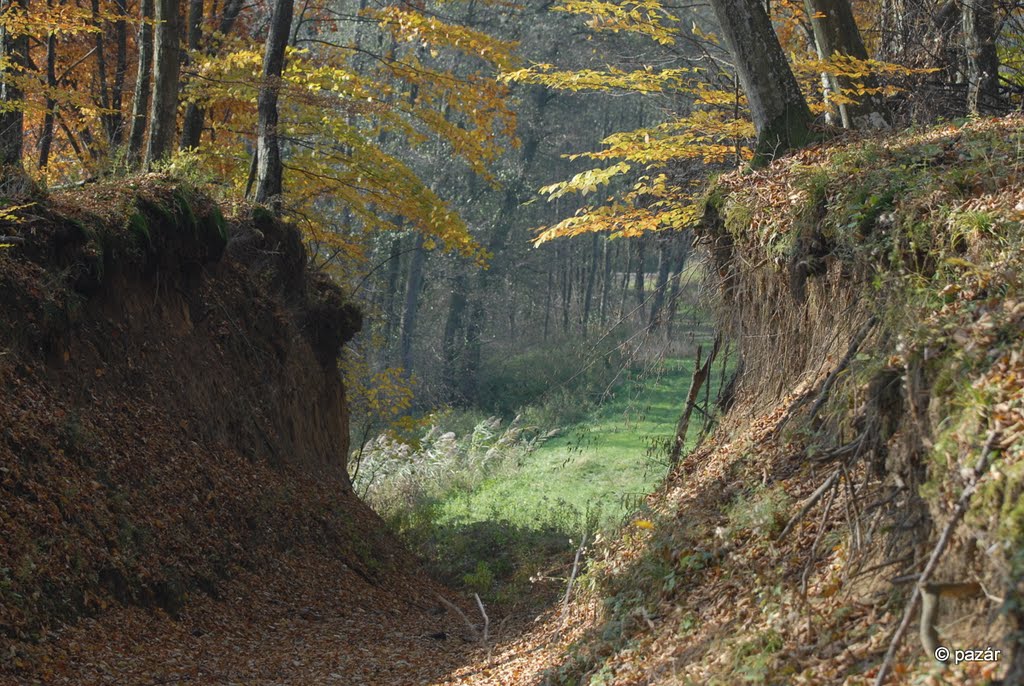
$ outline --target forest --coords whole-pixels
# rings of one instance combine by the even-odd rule
[[[0,0],[0,684],[491,685],[1024,684],[1024,1],[1005,0],[257,0]]]

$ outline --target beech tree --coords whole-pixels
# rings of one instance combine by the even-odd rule
[[[175,0],[155,0],[155,30],[152,92],[149,128],[149,140],[146,158],[147,168],[169,153],[175,139],[180,69],[180,34],[179,3]]]
[[[40,170],[45,170],[48,164],[54,135],[55,114],[56,100],[53,93],[57,86],[56,73],[57,47],[57,37],[55,33],[51,33],[46,39],[46,53],[44,69],[46,87],[49,91],[44,102],[44,113],[42,125],[38,141],[38,166]]]
[[[972,113],[999,111],[1001,107],[999,85],[999,60],[996,48],[996,6],[994,0],[961,0],[961,17],[968,89],[967,96],[967,110]]]
[[[757,134],[756,157],[765,160],[787,150],[805,145],[812,137],[810,128],[812,117],[803,94],[762,4],[756,0],[712,0],[711,4],[731,52],[738,77],[743,89]]]
[[[261,203],[269,203],[277,209],[281,207],[282,179],[283,170],[278,132],[278,97],[284,65],[285,49],[290,35],[293,11],[293,0],[275,0],[267,38],[263,63],[262,78],[257,105],[258,123],[256,160],[257,175],[255,200]]]
[[[811,23],[819,59],[826,60],[838,56],[852,57],[863,63],[869,59],[849,0],[806,0],[806,8]],[[878,80],[872,73],[863,78],[863,90],[868,91],[857,99],[851,99],[842,95],[854,88],[853,78],[836,73],[826,74],[844,128],[879,128],[887,125],[884,103],[878,89]]]
[[[202,31],[202,3],[197,1],[190,4],[190,12],[188,41],[190,68],[193,72],[201,56],[211,57],[215,55],[218,47],[212,36],[207,36],[204,45]],[[183,119],[180,149],[198,148],[200,144],[207,110],[204,105],[191,97],[187,103]],[[223,7],[216,33],[222,38],[228,36],[232,31],[243,8],[243,0],[228,0]]]
[[[28,35],[13,33],[5,24],[0,30],[0,102],[0,178],[20,169],[22,161],[24,119],[22,99],[23,95],[19,80],[22,70],[27,66],[28,50]],[[0,16],[12,13],[26,14],[28,7],[28,0],[1,0],[0,5]]]
[[[137,37],[137,69],[129,131],[127,155],[129,166],[133,167],[138,164],[144,144],[151,89],[151,77],[153,49],[153,29],[151,25],[153,14],[153,0],[139,0],[139,23]]]

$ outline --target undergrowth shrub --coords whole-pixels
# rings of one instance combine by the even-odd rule
[[[488,601],[511,602],[545,561],[566,551],[571,537],[595,523],[596,515],[584,513],[565,503],[552,503],[529,521],[516,521],[495,511],[484,521],[451,514],[443,505],[470,494],[484,482],[518,466],[519,462],[551,435],[517,417],[505,426],[498,417],[482,418],[465,431],[467,415],[452,415],[446,426],[435,425],[415,441],[405,442],[384,434],[371,441],[364,451],[354,485],[357,491],[413,549],[423,557],[436,576],[453,585],[478,593]],[[460,432],[446,430],[453,426],[465,429]]]

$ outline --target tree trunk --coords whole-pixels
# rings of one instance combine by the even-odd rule
[[[114,38],[116,50],[116,58],[114,80],[111,92],[112,123],[111,127],[113,135],[111,139],[112,145],[116,147],[122,144],[124,137],[124,123],[123,100],[127,70],[128,53],[127,48],[127,23],[125,19],[119,19],[114,24]],[[114,0],[120,16],[126,17],[128,12],[127,0]]]
[[[188,9],[187,30],[187,51],[184,60],[186,67],[191,67],[195,56],[198,54],[202,37],[203,0],[190,0]],[[193,101],[186,104],[186,111],[183,119],[181,139],[179,147],[183,150],[199,147],[203,120],[198,114],[199,109]]]
[[[668,288],[670,270],[672,266],[671,251],[671,244],[669,240],[663,240],[659,248],[658,275],[649,317],[647,325],[648,333],[653,333],[661,325],[666,292]]]
[[[733,56],[740,82],[746,95],[758,138],[755,154],[755,161],[762,164],[788,149],[801,147],[811,141],[811,114],[764,8],[757,0],[711,0],[714,11]]]
[[[597,274],[599,270],[601,259],[601,253],[600,236],[596,233],[592,234],[591,257],[590,267],[587,274],[584,295],[583,310],[581,324],[581,333],[586,337],[588,324],[591,313],[594,287]]]
[[[96,60],[96,71],[99,93],[99,105],[104,111],[99,117],[108,146],[112,145],[114,136],[114,121],[110,112],[111,106],[107,82],[107,73],[105,57],[105,22],[99,17],[99,0],[91,0],[92,23],[95,28],[94,36],[95,44],[93,50]]]
[[[8,70],[4,69],[0,74],[0,101],[4,106],[0,112],[0,179],[8,177],[12,174],[21,174],[24,120],[22,106],[23,94],[20,89],[8,76]],[[14,73],[25,67],[28,61],[29,40],[27,35],[11,35],[4,29],[0,29],[0,57],[7,59],[10,65],[10,72]],[[16,10],[22,13],[28,13],[28,0],[0,0],[0,13]]]
[[[599,312],[600,319],[602,327],[606,324],[610,297],[610,292],[613,256],[610,246],[610,241],[606,239],[603,246],[604,258],[603,274],[601,284],[602,289]],[[618,242],[615,249],[616,256],[619,248]]]
[[[672,271],[669,279],[671,287],[667,306],[668,310],[666,318],[666,334],[668,338],[672,337],[674,321],[678,308],[678,304],[681,291],[681,276],[690,252],[692,240],[692,235],[688,231],[675,254]]]
[[[183,129],[181,145],[182,149],[199,146],[204,125],[206,110],[194,102],[190,102],[186,105],[186,109],[183,119]],[[220,36],[226,36],[231,32],[243,5],[243,0],[228,0],[223,10],[223,14],[218,29]],[[213,54],[214,46],[208,43],[206,50],[207,54]]]
[[[633,242],[629,239],[625,239],[628,241],[625,248],[626,252],[626,264],[622,272],[622,277],[620,287],[620,295],[619,320],[621,321],[625,316],[625,308],[627,299],[629,280],[632,269],[634,248],[633,250]]]
[[[508,342],[514,344],[517,336],[518,329],[516,323],[516,303],[517,285],[514,273],[506,273],[506,287],[508,324],[509,328],[508,333]]]
[[[424,246],[424,235],[420,232],[416,239],[416,244],[411,257],[404,304],[400,337],[400,362],[407,379],[411,376],[413,368],[413,345],[418,315],[419,300],[423,285],[423,278],[426,253]]]
[[[56,65],[57,43],[56,33],[50,33],[47,38],[45,70],[46,82],[48,91],[44,106],[45,110],[38,145],[39,151],[38,164],[39,170],[45,170],[48,163],[53,141],[56,102],[52,95],[57,85],[55,69]]]
[[[971,114],[999,112],[1001,108],[999,85],[999,62],[996,46],[995,7],[993,0],[962,0],[962,22],[968,90],[967,97],[967,108]]]
[[[849,0],[806,0],[806,9],[811,22],[819,58],[825,60],[836,54],[849,56],[861,60],[867,60],[868,56],[851,7]],[[884,104],[881,95],[861,95],[857,103],[837,105],[843,128],[884,128],[887,124]],[[838,94],[854,85],[851,79],[828,75],[831,91]],[[859,81],[866,88],[873,89],[878,87],[878,80],[872,74]]]
[[[138,62],[129,134],[127,158],[130,167],[135,167],[139,161],[145,137],[147,114],[149,103],[151,70],[153,46],[153,29],[146,20],[153,18],[153,0],[140,0],[140,17],[142,21],[139,26],[137,37],[138,53]]]
[[[547,286],[545,300],[545,311],[543,329],[543,339],[545,342],[548,340],[550,332],[550,322],[553,296],[554,282],[554,271],[549,268],[547,278]]]
[[[464,266],[461,262],[455,265],[457,271],[454,277],[442,344],[442,377],[445,390],[459,402],[465,402],[465,375],[460,373],[462,355],[465,348],[465,317],[467,306],[467,294],[468,280]]]
[[[396,236],[391,242],[388,261],[388,265],[383,309],[384,329],[384,348],[393,350],[395,323],[398,315],[395,310],[396,298],[399,288],[399,282],[401,271],[401,236]]]
[[[153,81],[150,115],[150,132],[146,158],[146,167],[150,167],[169,153],[175,136],[179,78],[180,74],[179,20],[178,3],[173,0],[156,0]]]
[[[562,326],[563,334],[567,335],[570,330],[570,318],[572,290],[572,251],[565,245],[563,240],[559,250],[561,257],[559,261],[561,265],[562,315]]]
[[[634,286],[636,295],[638,320],[642,322],[644,318],[645,306],[645,282],[646,258],[645,254],[646,242],[644,236],[637,239],[636,253],[635,280]]]
[[[285,50],[290,33],[293,10],[293,0],[276,0],[273,11],[265,49],[262,78],[257,105],[258,122],[257,143],[257,166],[256,203],[269,203],[275,210],[280,211],[283,177],[283,170],[278,132],[278,101],[284,62]]]

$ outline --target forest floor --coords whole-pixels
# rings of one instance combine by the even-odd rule
[[[437,593],[445,592],[422,578],[391,579],[387,586],[366,583],[343,565],[329,562],[311,550],[283,557],[275,573],[238,579],[221,600],[197,599],[176,620],[162,612],[122,606],[53,633],[27,658],[33,661],[33,674],[12,684],[151,686],[170,684],[241,686],[294,685],[298,686],[343,685],[392,686],[419,684],[534,683],[515,679],[515,674],[536,672],[535,666],[551,663],[564,640],[576,634],[560,635],[557,611],[536,616],[524,610],[494,617],[496,634],[487,645],[471,634],[464,621],[438,601]],[[480,618],[467,605],[463,611],[476,622]]]
[[[753,534],[740,549],[723,551],[717,573],[694,569],[693,579],[683,580],[686,602],[634,618],[648,627],[626,644],[609,637],[609,607],[585,586],[568,606],[561,605],[564,584],[539,584],[517,607],[490,607],[488,643],[439,597],[451,593],[421,576],[394,574],[369,577],[307,548],[282,555],[275,570],[235,578],[219,600],[198,597],[176,620],[161,612],[121,606],[50,635],[35,654],[38,679],[21,683],[150,686],[165,684],[241,685],[496,686],[560,683],[559,672],[571,668],[575,658],[596,648],[604,657],[609,680],[587,678],[585,684],[716,683],[715,647],[738,641],[754,642],[774,633],[791,609],[768,615],[759,610],[760,597],[774,582],[760,573],[773,568],[786,577],[811,564],[810,589],[825,602],[801,622],[798,610],[787,632],[818,636],[802,652],[785,655],[790,683],[826,684],[844,681],[840,674],[861,673],[849,683],[866,683],[888,632],[877,630],[894,619],[822,589],[832,582],[843,551],[823,551],[815,561],[805,555],[816,526],[801,527],[780,546],[766,546]],[[724,523],[736,485],[752,475],[746,457],[753,453],[772,464],[792,494],[804,497],[819,484],[823,474],[796,466],[788,445],[775,439],[775,426],[785,414],[785,403],[753,418],[746,433],[727,443],[709,443],[687,462],[685,479],[676,484],[650,522],[640,519],[625,528],[623,541],[593,563],[641,566],[637,553],[672,522],[685,519],[693,532]],[[746,651],[745,662],[726,667],[762,683],[777,649],[766,645]],[[981,683],[993,666],[975,663],[922,683],[961,684]],[[461,610],[479,633],[481,620],[471,602],[462,601]],[[844,510],[841,495],[828,525],[840,525]],[[915,648],[908,646],[904,659],[914,659]]]
[[[381,569],[357,570],[309,545],[279,555],[272,568],[239,574],[215,596],[193,596],[176,618],[160,610],[111,604],[95,615],[49,633],[30,649],[20,645],[13,662],[23,670],[18,684],[106,684],[122,686],[172,684],[363,684],[370,686],[417,684],[531,683],[539,670],[555,662],[567,642],[579,636],[584,625],[577,607],[564,612],[561,602],[574,551],[567,549],[560,569],[518,590],[515,601],[485,606],[489,615],[488,642],[483,642],[481,616],[470,594],[460,597],[420,574]],[[603,509],[605,517],[621,520],[628,493],[650,491],[665,466],[643,456],[645,447],[667,440],[691,371],[688,361],[670,360],[620,386],[617,395],[582,425],[570,428],[535,452],[512,483],[500,479],[487,483],[472,503],[457,505],[464,515],[514,517],[529,527],[532,510],[523,503],[542,509],[552,500],[567,500],[571,507]],[[453,608],[452,601],[461,603],[462,618]]]

